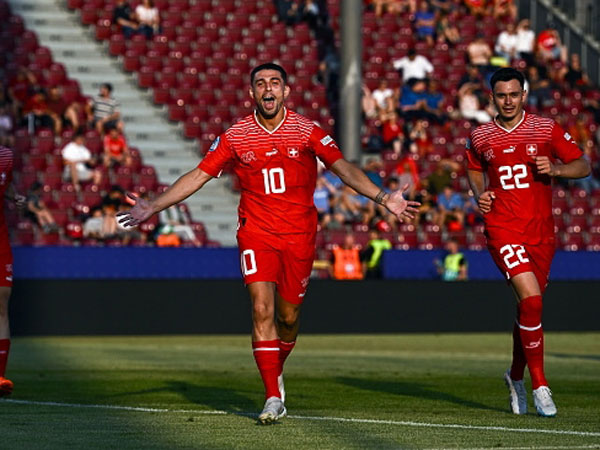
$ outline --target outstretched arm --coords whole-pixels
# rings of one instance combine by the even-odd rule
[[[416,208],[421,204],[413,201],[407,201],[403,196],[403,192],[408,189],[408,183],[400,190],[387,194],[377,186],[366,176],[362,170],[344,159],[339,159],[331,165],[331,170],[346,184],[351,187],[364,196],[371,199],[377,203],[384,205],[388,210],[398,217],[399,221],[404,221],[414,218],[414,214],[418,212]]]
[[[135,206],[129,211],[124,211],[117,214],[120,224],[126,227],[130,227],[135,226],[146,220],[154,214],[182,201],[197,191],[213,177],[199,168],[196,168],[183,175],[162,194],[152,201],[149,201],[136,197],[129,193],[127,194],[130,199],[135,202]]]

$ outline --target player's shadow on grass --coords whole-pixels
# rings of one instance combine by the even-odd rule
[[[339,383],[361,389],[403,396],[409,396],[421,399],[439,401],[443,401],[471,408],[481,409],[495,411],[505,411],[504,409],[496,408],[480,403],[455,396],[447,393],[434,390],[429,386],[425,384],[413,383],[408,383],[396,381],[380,380],[372,380],[359,378],[343,377],[335,378]]]
[[[204,406],[211,410],[223,411],[232,414],[252,418],[257,415],[248,412],[256,410],[257,406],[254,401],[233,389],[228,389],[217,386],[204,386],[178,381],[165,381],[162,386],[150,389],[136,391],[124,392],[114,395],[114,397],[120,397],[164,393],[174,393],[184,398],[191,403]]]

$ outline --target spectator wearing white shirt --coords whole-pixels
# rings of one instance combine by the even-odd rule
[[[394,107],[393,96],[394,98],[394,91],[390,88],[389,88],[387,80],[383,79],[379,82],[379,86],[371,93],[376,103],[376,106],[380,113],[383,112],[390,112]]]
[[[423,80],[428,78],[428,77],[434,70],[434,68],[430,61],[425,57],[421,55],[417,55],[415,49],[409,49],[407,56],[394,61],[393,62],[393,66],[395,70],[402,70],[403,81],[406,82],[411,79]]]
[[[71,181],[77,191],[81,191],[81,182],[86,182],[91,181],[95,184],[99,184],[101,180],[102,176],[101,172],[91,167],[93,160],[90,150],[84,145],[85,139],[83,134],[79,133],[74,135],[72,142],[63,147],[62,154],[64,165],[64,177],[65,181]]]
[[[519,37],[516,30],[515,24],[511,22],[507,24],[506,29],[499,34],[495,46],[495,50],[496,54],[501,56],[506,59],[510,63],[517,55],[517,49]]]
[[[535,40],[536,36],[534,31],[530,29],[530,21],[527,19],[522,19],[517,26],[517,46],[516,48],[518,57],[524,59],[528,65],[532,65],[534,61]]]
[[[136,7],[135,12],[139,25],[138,32],[145,35],[148,40],[152,39],[153,33],[159,31],[160,23],[160,17],[158,9],[154,5],[153,0],[143,0],[141,4]]]

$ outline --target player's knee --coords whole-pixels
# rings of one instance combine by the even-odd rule
[[[538,296],[532,296],[522,299],[519,305],[519,324],[526,326],[537,326],[540,322],[541,324],[543,305],[541,296],[537,295]]]
[[[298,315],[297,311],[287,311],[283,312],[279,312],[277,318],[278,322],[282,325],[287,328],[294,328],[298,320]]]
[[[259,322],[267,320],[273,320],[274,311],[272,306],[262,302],[255,301],[253,304],[253,308],[252,312],[253,314],[253,318],[255,322]]]

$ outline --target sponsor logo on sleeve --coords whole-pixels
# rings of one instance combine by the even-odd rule
[[[564,137],[564,139],[572,143],[575,143],[575,141],[572,137],[568,132],[565,132]]]
[[[526,154],[529,156],[536,156],[538,152],[537,145],[538,144],[526,144]]]
[[[472,145],[471,140],[469,137],[466,141],[465,146],[467,150],[470,150]]]
[[[213,142],[208,151],[211,152],[215,150],[218,146],[220,142],[220,136],[213,141]]]
[[[320,140],[320,141],[322,145],[326,145],[330,144],[333,140],[333,138],[329,135],[326,136]]]

